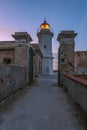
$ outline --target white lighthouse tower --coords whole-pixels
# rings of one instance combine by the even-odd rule
[[[42,74],[49,75],[53,74],[53,62],[52,47],[52,41],[53,33],[51,28],[50,27],[50,26],[46,21],[45,19],[44,21],[40,26],[40,28],[37,33],[38,38],[38,42],[42,53],[43,54],[42,63]]]

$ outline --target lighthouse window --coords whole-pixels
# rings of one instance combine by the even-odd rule
[[[44,45],[44,49],[48,48],[46,47],[48,46]]]

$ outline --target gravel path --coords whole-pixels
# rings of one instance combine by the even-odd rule
[[[25,87],[17,92],[1,103],[0,108],[0,130],[84,130],[78,123],[77,119],[75,118],[74,113],[71,108],[71,106],[68,102],[65,95],[62,90],[58,87],[56,85],[57,82],[55,78],[51,77],[43,76],[39,78],[35,84],[33,84],[31,88],[28,86]]]

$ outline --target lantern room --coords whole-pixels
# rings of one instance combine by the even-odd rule
[[[50,25],[46,22],[46,20],[43,21],[45,22],[40,25],[40,29],[50,29]]]

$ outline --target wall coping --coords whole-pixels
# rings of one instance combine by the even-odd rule
[[[65,77],[70,78],[70,79],[75,81],[76,82],[77,82],[82,85],[86,87],[87,87],[87,80],[79,78],[80,77],[76,77],[72,75],[63,74]]]

